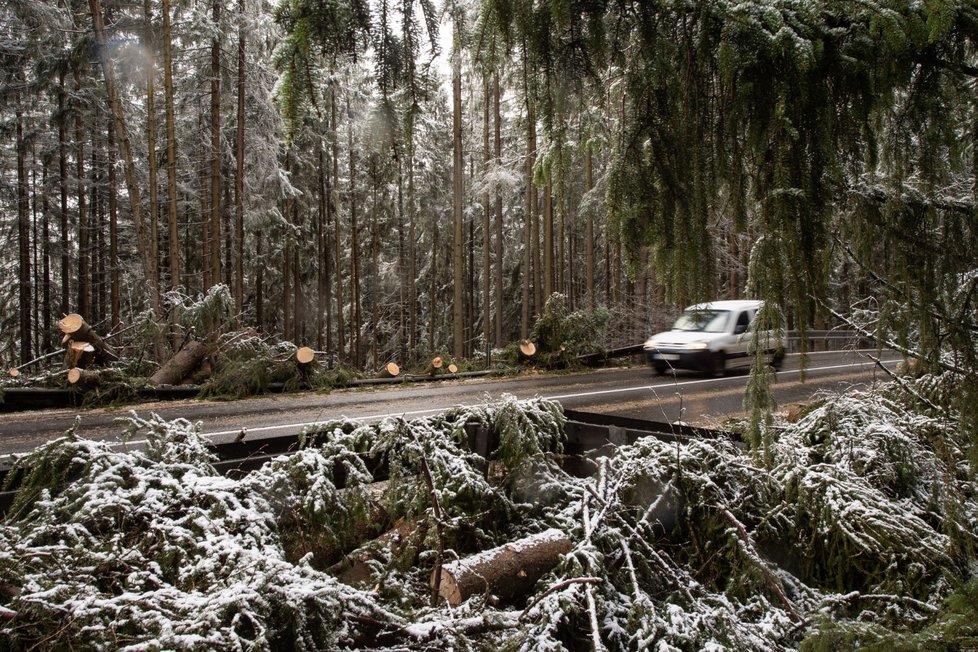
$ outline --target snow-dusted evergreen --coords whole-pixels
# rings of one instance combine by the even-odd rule
[[[663,442],[649,437],[597,461],[594,474],[582,480],[559,466],[564,417],[555,403],[511,400],[409,422],[395,418],[375,425],[339,420],[306,433],[302,451],[275,459],[238,480],[220,476],[193,423],[129,417],[126,428],[148,441],[145,449],[117,449],[68,434],[21,459],[12,477],[22,491],[0,530],[0,632],[8,649],[269,649],[465,649],[566,650],[582,645],[614,650],[771,650],[849,642],[905,641],[951,622],[944,617],[945,600],[970,579],[978,508],[956,416],[944,407],[955,390],[953,378],[927,376],[869,392],[821,401],[796,423],[778,422],[769,465],[731,438]],[[429,605],[431,568],[551,528],[568,535],[574,546],[528,596],[507,602],[479,594],[455,608]],[[467,450],[467,430],[479,427],[499,435],[500,447],[489,461]],[[369,575],[342,583],[343,559],[365,560]]]

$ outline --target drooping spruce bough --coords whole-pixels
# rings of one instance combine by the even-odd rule
[[[563,650],[592,645],[614,650],[735,649],[828,649],[837,644],[926,645],[928,641],[965,641],[974,636],[975,591],[967,581],[973,563],[978,503],[964,458],[968,439],[955,435],[958,416],[950,405],[960,379],[948,372],[816,404],[795,424],[777,422],[768,464],[733,438],[671,442],[647,438],[598,460],[593,477],[572,477],[560,466],[564,418],[558,405],[544,401],[504,401],[414,421],[332,422],[307,433],[300,452],[277,458],[238,480],[217,475],[213,458],[192,423],[130,417],[127,427],[148,441],[145,450],[117,450],[70,434],[23,457],[7,483],[22,490],[0,527],[0,633],[7,649],[284,649],[462,649]],[[553,528],[566,532],[574,546],[528,595],[507,602],[479,594],[456,608],[429,604],[431,571],[438,558],[449,561]],[[499,451],[488,461],[466,449],[467,430],[479,426],[499,437]],[[351,559],[362,563],[362,576],[345,576]]]

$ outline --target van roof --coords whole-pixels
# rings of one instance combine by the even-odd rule
[[[698,304],[687,307],[686,310],[703,310],[710,309],[729,310],[758,309],[764,302],[760,300],[722,300]]]

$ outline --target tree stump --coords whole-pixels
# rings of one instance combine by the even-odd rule
[[[388,362],[379,370],[378,375],[382,378],[396,378],[400,373],[400,368],[396,363],[392,362]]]
[[[533,342],[528,340],[524,340],[519,344],[519,348],[522,355],[527,358],[531,358],[535,355],[537,351],[536,346]]]
[[[435,356],[431,361],[428,370],[428,374],[432,376],[436,375],[441,369],[443,365],[443,359],[439,356]]]
[[[100,375],[97,371],[81,369],[76,366],[68,370],[67,379],[69,385],[81,387],[97,385],[99,383]]]
[[[148,380],[149,384],[154,386],[169,385],[176,385],[196,370],[209,353],[211,348],[206,342],[195,340],[188,340],[184,346],[175,354],[155,373]]]
[[[76,313],[72,313],[62,318],[58,323],[58,328],[64,335],[62,342],[67,344],[69,340],[75,342],[87,342],[93,345],[100,355],[112,360],[118,360],[118,355],[87,323],[82,316]]]
[[[504,598],[513,598],[529,593],[540,578],[555,566],[561,556],[571,550],[572,544],[563,532],[556,529],[551,529],[467,558],[442,565],[438,592],[451,606],[457,606],[473,595],[491,593]],[[431,578],[431,584],[434,589],[439,569],[435,569]]]
[[[458,373],[458,368],[456,364],[452,363],[450,363],[447,368],[447,372],[451,374],[455,374]]]
[[[64,366],[69,369],[87,367],[95,357],[96,349],[94,345],[88,342],[82,341],[71,341],[66,345],[65,354],[65,362]]]

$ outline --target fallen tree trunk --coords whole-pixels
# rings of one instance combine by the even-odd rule
[[[72,313],[59,320],[58,327],[65,337],[63,341],[66,345],[68,341],[91,343],[100,355],[111,360],[118,360],[118,355],[92,328],[80,314]]]
[[[155,373],[149,378],[148,383],[154,386],[179,384],[182,380],[194,372],[211,351],[211,346],[204,341],[194,340],[188,340],[180,350],[175,354]]]
[[[457,606],[473,595],[489,593],[505,598],[512,598],[529,593],[540,578],[557,564],[561,555],[571,550],[572,545],[568,537],[559,530],[551,529],[490,550],[484,551],[474,556],[445,564],[440,569],[439,595],[447,601],[449,605]],[[431,583],[434,588],[439,568],[432,573]]]
[[[97,385],[99,383],[100,375],[97,371],[81,369],[76,366],[68,370],[67,377],[69,385],[81,387]]]

